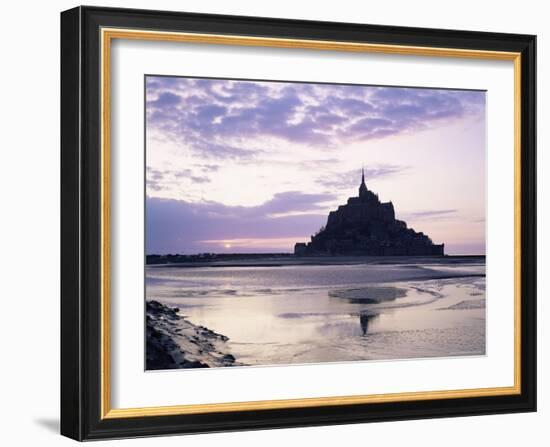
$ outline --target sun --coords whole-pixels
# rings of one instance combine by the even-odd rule
[[[231,248],[232,247],[231,244],[227,243],[223,245],[225,246],[224,247],[227,249]]]

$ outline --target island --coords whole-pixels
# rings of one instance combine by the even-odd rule
[[[394,207],[392,202],[381,202],[378,195],[368,189],[365,183],[364,169],[362,175],[358,197],[350,197],[345,205],[340,205],[338,209],[329,213],[326,225],[311,237],[311,241],[307,243],[301,242],[295,243],[294,254],[298,256],[343,255],[378,256],[444,256],[444,244],[434,244],[430,238],[422,232],[416,232],[413,228],[408,228],[406,222],[396,219]]]

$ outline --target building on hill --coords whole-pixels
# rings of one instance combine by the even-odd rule
[[[365,182],[363,169],[358,197],[349,197],[347,204],[339,206],[337,210],[330,212],[325,227],[311,237],[311,241],[307,243],[296,243],[294,251],[298,256],[333,255],[404,256],[444,256],[444,244],[433,244],[432,240],[425,234],[407,227],[406,222],[395,219],[395,211],[391,201],[384,203],[380,201],[378,195],[368,189]]]

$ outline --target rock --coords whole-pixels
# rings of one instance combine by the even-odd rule
[[[196,326],[178,314],[179,309],[167,306],[155,300],[146,301],[146,370],[189,368],[205,368],[237,365],[235,357],[226,351],[227,347],[225,343],[229,337],[218,334],[203,326]],[[225,348],[220,353],[220,348]]]
[[[233,355],[229,354],[225,354],[222,359],[225,362],[234,363],[235,361],[235,357]]]

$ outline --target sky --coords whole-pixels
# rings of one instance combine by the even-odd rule
[[[145,80],[146,120],[146,252],[160,254],[292,252],[295,242],[306,242],[326,221],[328,213],[357,194],[363,166],[368,188],[378,194],[381,200],[393,202],[397,218],[406,221],[408,226],[428,234],[435,243],[445,243],[447,254],[485,254],[485,185],[486,179],[485,92],[424,88],[257,81],[148,76]]]

